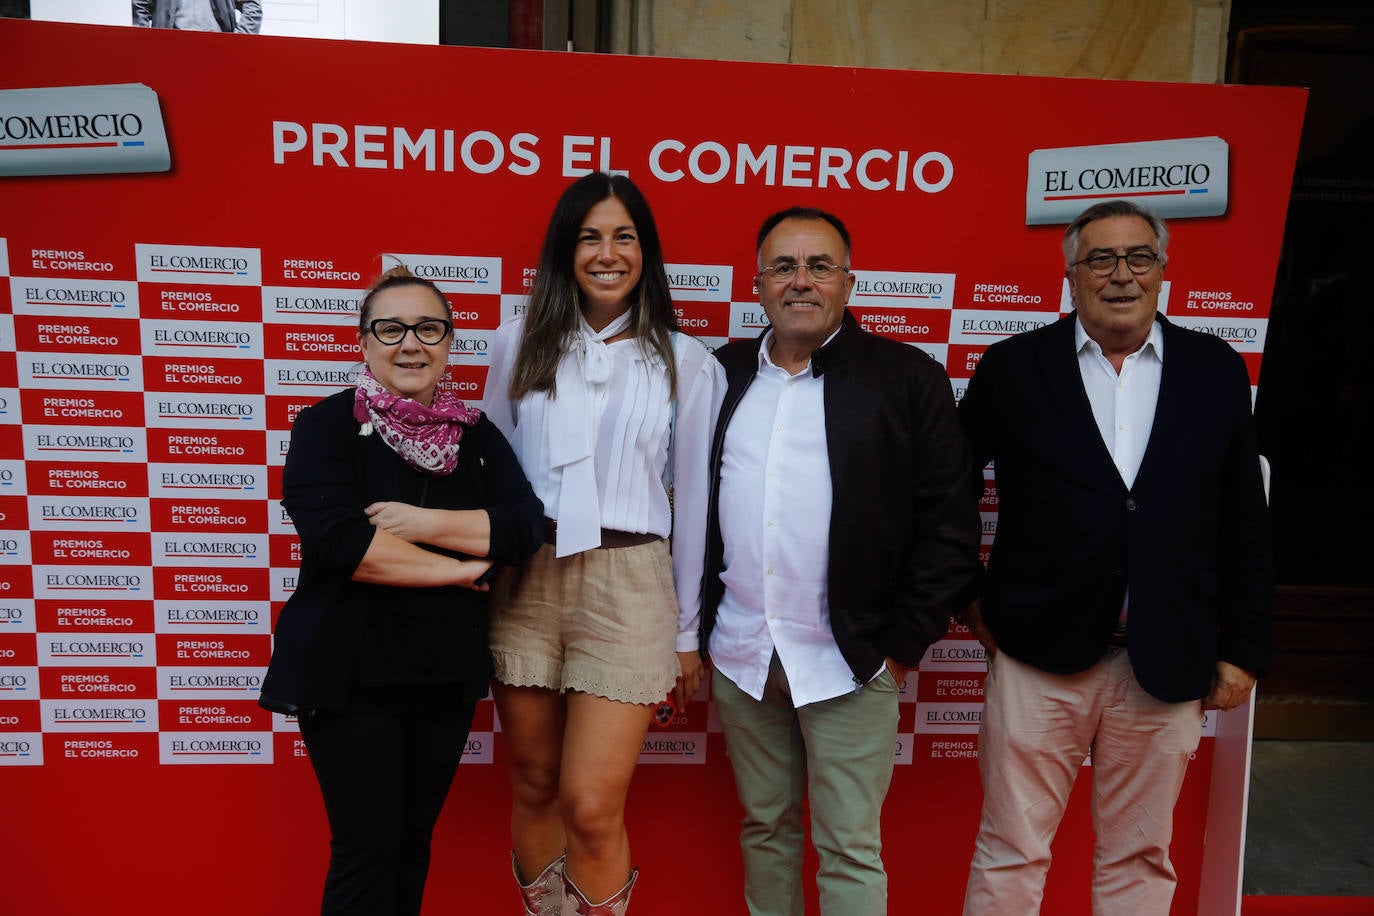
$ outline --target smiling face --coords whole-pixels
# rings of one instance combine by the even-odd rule
[[[1124,260],[1118,260],[1111,274],[1104,277],[1094,276],[1085,264],[1077,264],[1069,269],[1067,276],[1075,309],[1087,334],[1108,353],[1131,353],[1144,344],[1154,320],[1163,278],[1163,266],[1157,263],[1144,274],[1136,275],[1129,270]],[[1158,250],[1159,244],[1148,221],[1136,216],[1110,216],[1087,223],[1080,231],[1074,259],[1080,261],[1096,253],[1123,255],[1139,249]]]
[[[840,325],[855,279],[852,273],[836,271],[823,282],[815,281],[806,270],[800,269],[787,281],[778,281],[772,272],[761,272],[758,282],[760,302],[773,328],[776,362],[780,352],[789,362],[809,357]],[[841,267],[849,266],[843,238],[831,224],[821,219],[784,219],[766,236],[759,250],[760,268],[766,268],[786,264],[807,265],[822,262]]]
[[[413,399],[427,405],[432,403],[435,388],[444,374],[452,342],[451,334],[433,346],[422,343],[413,331],[407,331],[398,344],[385,345],[365,330],[358,335],[365,362],[375,378],[390,393]],[[448,310],[437,298],[433,290],[425,286],[409,284],[389,287],[373,295],[366,320],[389,319],[413,326],[428,319],[449,320]]]
[[[611,196],[593,206],[582,221],[573,255],[573,273],[582,296],[582,309],[589,323],[598,330],[629,307],[631,294],[639,282],[642,274],[643,259],[637,230],[624,204],[617,198]]]

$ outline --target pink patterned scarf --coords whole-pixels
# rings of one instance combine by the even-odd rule
[[[466,428],[475,424],[481,415],[481,410],[469,406],[450,392],[440,388],[436,389],[431,407],[417,401],[388,392],[365,366],[357,382],[353,414],[361,426],[360,435],[370,435],[375,428],[387,445],[416,470],[438,476],[450,474],[456,466],[459,455],[459,445]]]

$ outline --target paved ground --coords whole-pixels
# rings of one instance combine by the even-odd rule
[[[1243,892],[1254,895],[1374,896],[1374,743],[1362,742],[1260,740],[1254,744]]]

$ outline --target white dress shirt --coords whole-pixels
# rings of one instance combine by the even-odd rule
[[[1162,373],[1163,342],[1159,324],[1153,321],[1149,335],[1141,348],[1126,357],[1119,374],[1104,355],[1100,346],[1088,336],[1080,321],[1075,317],[1075,337],[1080,373],[1100,435],[1128,489],[1132,487],[1151,433]]]
[[[633,337],[608,344],[603,341],[624,327],[614,322],[597,335],[583,321],[576,340],[560,362],[556,379],[556,399],[535,391],[512,403],[507,394],[524,324],[523,316],[506,321],[493,336],[483,409],[510,442],[547,515],[559,521],[557,555],[564,556],[600,545],[600,528],[673,537],[674,579],[679,608],[677,651],[697,650],[704,557],[710,438],[724,388],[724,371],[699,341],[687,334],[674,334],[678,374],[678,400],[674,411],[667,372],[656,354],[648,356]],[[665,487],[671,425],[674,429],[674,508],[670,508]]]
[[[772,331],[760,347],[757,375],[737,405],[726,433],[720,475],[719,512],[724,552],[721,579],[725,586],[710,644],[711,660],[723,675],[755,699],[761,699],[775,648],[787,677],[795,707],[833,698],[855,690],[854,678],[835,641],[830,622],[827,587],[832,490],[824,418],[824,378],[813,376],[809,364],[794,376],[774,364],[769,356]]]
[[[1162,373],[1163,341],[1159,323],[1152,322],[1149,336],[1139,349],[1125,358],[1119,375],[1097,343],[1088,336],[1081,323],[1076,316],[1075,335],[1080,373],[1100,435],[1128,490],[1132,487],[1151,433]],[[1129,596],[1128,591],[1123,601],[1119,626],[1124,628],[1128,616]]]

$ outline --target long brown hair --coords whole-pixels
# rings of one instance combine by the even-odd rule
[[[677,373],[671,334],[679,327],[663,262],[660,238],[646,198],[627,177],[597,172],[575,181],[560,196],[547,229],[511,379],[509,396],[513,401],[535,390],[555,394],[555,379],[558,363],[564,352],[567,337],[578,327],[579,290],[573,270],[574,253],[583,222],[591,208],[612,197],[622,202],[636,227],[643,263],[640,280],[630,294],[633,334],[645,352],[655,351],[667,366],[671,390],[676,395]]]

